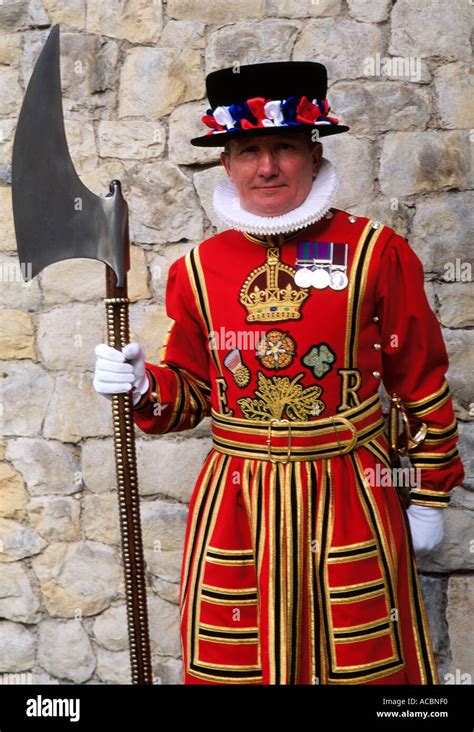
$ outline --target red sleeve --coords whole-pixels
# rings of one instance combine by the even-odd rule
[[[151,386],[134,407],[133,415],[135,424],[144,432],[158,434],[174,431],[181,431],[195,427],[203,418],[211,413],[208,341],[203,326],[200,321],[187,271],[186,257],[182,257],[171,264],[168,275],[165,298],[167,315],[172,319],[160,350],[160,363],[156,365],[149,362],[145,362]]]
[[[424,287],[424,272],[420,260],[406,240],[397,234],[392,234],[382,254],[377,283],[377,312],[381,334],[383,382],[389,395],[396,393],[401,399],[410,416],[411,426],[425,422],[428,428],[426,438],[408,453],[417,478],[416,485],[410,492],[411,503],[436,507],[447,507],[453,488],[463,482],[464,470],[457,447],[458,431],[449,386],[446,377],[449,361],[440,325],[428,302]]]

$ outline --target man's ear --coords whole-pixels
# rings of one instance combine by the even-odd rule
[[[230,168],[229,158],[228,154],[224,151],[222,151],[220,155],[220,161],[221,163],[224,167],[229,177],[231,177]]]
[[[312,152],[313,162],[313,180],[314,180],[318,171],[320,166],[323,153],[323,146],[321,142],[317,141],[314,145]]]

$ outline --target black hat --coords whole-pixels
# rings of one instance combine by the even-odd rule
[[[247,137],[256,134],[301,131],[311,134],[316,129],[320,137],[341,133],[350,130],[348,126],[340,125],[338,119],[328,115],[330,108],[326,99],[327,87],[327,71],[325,66],[319,62],[287,61],[262,63],[227,68],[211,72],[206,78],[206,90],[211,107],[201,119],[211,130],[205,135],[191,139],[191,144],[198,146],[223,146],[228,139],[236,137]]]

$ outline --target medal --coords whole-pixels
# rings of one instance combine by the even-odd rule
[[[348,243],[300,241],[297,244],[296,272],[294,278],[297,285],[304,288],[312,286],[316,289],[324,289],[329,286],[334,290],[341,290],[346,288],[348,284],[347,271]]]
[[[346,272],[347,268],[348,244],[346,243],[333,243],[332,264],[329,286],[335,290],[341,290],[346,288],[348,284],[348,280]]]
[[[330,281],[330,276],[328,271],[320,267],[314,270],[311,274],[311,282],[312,286],[318,289],[323,289],[327,287]]]
[[[312,273],[312,286],[318,289],[323,289],[328,286],[330,279],[329,267],[331,262],[331,250],[332,244],[329,242],[314,242],[313,259],[315,267]]]
[[[345,288],[348,283],[348,278],[344,271],[337,270],[332,272],[329,284],[331,288],[337,290],[341,290]]]
[[[311,286],[312,282],[312,275],[311,271],[307,265],[297,270],[294,278],[295,282],[299,287],[303,287],[305,288]]]
[[[296,284],[300,287],[308,288],[312,285],[311,268],[313,263],[313,259],[310,253],[312,242],[299,241],[297,247],[296,272],[294,278]]]

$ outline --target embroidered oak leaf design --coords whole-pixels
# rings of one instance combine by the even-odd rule
[[[319,343],[321,344],[311,347],[309,350],[302,358],[302,363],[312,370],[315,377],[320,378],[330,371],[334,362],[336,357],[335,354],[326,343]]]
[[[309,415],[314,414],[315,405],[317,405],[320,414],[325,408],[325,403],[318,399],[323,389],[317,385],[305,387],[297,383],[305,374],[301,373],[294,378],[274,376],[268,379],[262,372],[258,372],[258,388],[254,393],[258,398],[245,397],[237,400],[244,416],[249,419],[257,419],[267,421],[270,417],[281,419],[285,413],[288,419],[295,421],[305,421]]]

